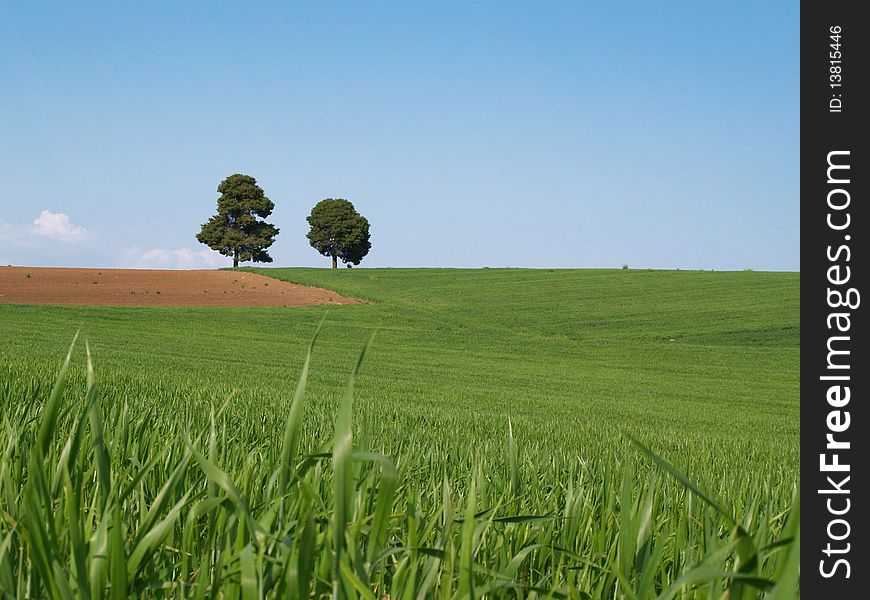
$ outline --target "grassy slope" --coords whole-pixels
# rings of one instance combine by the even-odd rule
[[[798,469],[799,274],[744,272],[733,273],[572,270],[267,269],[263,273],[372,300],[370,305],[332,307],[313,362],[312,393],[320,402],[334,402],[357,351],[371,330],[380,330],[357,389],[362,404],[394,420],[380,425],[378,434],[399,441],[408,426],[440,424],[447,428],[436,433],[460,445],[473,444],[479,436],[502,435],[508,415],[513,417],[520,431],[552,448],[579,450],[585,437],[615,437],[623,426],[654,442],[678,448],[687,443],[701,448],[721,443],[746,447]],[[6,341],[0,355],[3,363],[56,365],[66,343],[79,324],[94,344],[98,369],[128,377],[178,383],[206,380],[216,397],[235,387],[247,395],[280,399],[293,387],[306,343],[324,309],[61,308],[0,306],[0,334]],[[474,425],[451,426],[473,415]]]
[[[509,559],[528,545],[563,546],[574,555],[535,551],[527,564],[535,581],[603,597],[621,593],[617,573],[638,590],[657,593],[724,543],[727,528],[627,444],[619,432],[628,429],[687,472],[743,522],[761,548],[777,537],[799,473],[799,278],[798,274],[614,271],[477,270],[357,270],[269,269],[262,273],[370,299],[371,304],[332,307],[315,350],[305,412],[303,449],[310,451],[331,437],[338,399],[360,347],[374,329],[380,331],[356,385],[354,446],[382,452],[398,461],[400,480],[387,538],[413,548],[411,531],[422,530],[421,546],[441,547],[442,482],[447,479],[458,503],[477,472],[477,508],[497,508],[496,515],[560,515],[542,523],[490,527],[475,560],[499,573],[510,572]],[[216,457],[259,517],[272,503],[267,479],[275,467],[288,406],[309,338],[325,309],[70,308],[0,305],[0,398],[6,398],[12,432],[19,426],[25,449],[66,346],[78,326],[92,342],[101,401],[111,435],[112,475],[125,486],[149,458],[164,449],[166,464],[154,470],[124,509],[129,534],[185,447],[184,439],[209,431],[209,412],[237,389],[218,425]],[[237,572],[239,546],[235,516],[223,513],[214,527],[201,522],[182,546],[194,556],[224,547],[209,570],[180,566],[196,585],[231,586],[219,574]],[[641,575],[632,547],[647,498],[657,554],[650,580]],[[13,457],[0,508],[20,516],[24,455],[2,442]],[[161,585],[178,577],[177,556],[161,551],[131,585]],[[317,506],[320,586],[329,586],[329,501]],[[372,567],[388,590],[409,573],[423,574],[435,559],[409,553],[410,569]],[[61,428],[66,429],[81,403],[83,353],[79,351]],[[510,493],[506,432],[510,416],[519,447],[518,497]],[[307,513],[303,502],[272,527],[276,541],[296,534],[295,521]],[[82,504],[93,505],[96,494],[89,452],[80,471]],[[203,474],[192,468],[173,493],[173,503],[185,488],[204,498]],[[279,548],[257,561],[258,582],[286,559]],[[449,597],[464,578],[450,566],[436,583]],[[309,483],[328,499],[329,479],[315,474]],[[13,579],[0,554],[0,590]],[[348,534],[354,541],[366,538],[354,524]],[[51,465],[65,436],[56,433]],[[764,559],[763,574],[773,575],[773,559]],[[714,596],[719,596],[727,582],[720,578]],[[34,576],[32,562],[20,568]],[[129,406],[130,430],[123,424]]]

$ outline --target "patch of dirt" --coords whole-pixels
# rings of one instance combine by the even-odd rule
[[[316,304],[351,304],[360,302],[325,289],[303,286],[252,273],[235,271],[199,270],[79,269],[67,268],[0,267],[0,303],[109,306],[296,306]]]

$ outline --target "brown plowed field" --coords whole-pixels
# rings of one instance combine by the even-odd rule
[[[72,305],[131,306],[298,306],[314,304],[346,304],[359,302],[328,290],[298,285],[247,272],[207,270],[154,270],[0,267],[0,303]]]

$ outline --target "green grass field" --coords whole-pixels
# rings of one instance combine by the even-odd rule
[[[613,270],[261,269],[264,274],[369,300],[369,304],[297,308],[127,308],[0,306],[0,590],[6,596],[95,597],[160,596],[224,598],[299,597],[422,598],[717,598],[796,597],[799,518],[795,497],[799,476],[799,274]],[[49,397],[67,348],[79,327],[93,354],[96,394],[86,397],[84,345],[80,339],[73,354],[65,393],[53,418]],[[304,395],[296,401],[301,421],[290,410],[312,336],[326,314],[313,351]],[[373,332],[377,332],[354,381],[353,404],[342,397],[358,355]],[[631,435],[674,466],[674,474],[628,439]]]

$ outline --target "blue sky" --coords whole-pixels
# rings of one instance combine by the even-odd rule
[[[315,3],[0,3],[0,264],[44,266],[157,267],[182,268],[227,265],[193,237],[215,209],[217,183],[234,172],[253,174],[277,207],[271,219],[282,230],[271,250],[275,265],[328,266],[306,241],[308,211],[323,197],[346,197],[372,222],[372,250],[361,266],[436,266],[619,267],[799,270],[799,6],[797,2],[637,2]]]

